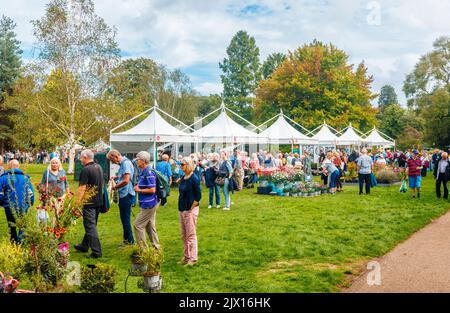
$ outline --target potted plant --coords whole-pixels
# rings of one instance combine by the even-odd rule
[[[163,253],[162,248],[157,249],[150,245],[149,249],[143,249],[140,254],[141,259],[147,266],[147,270],[143,273],[144,279],[144,289],[153,292],[160,292],[162,280],[160,276],[163,259]]]
[[[307,195],[307,192],[305,187],[303,186],[304,187],[300,187],[299,196],[304,197]]]
[[[117,269],[112,265],[100,263],[93,265],[88,265],[81,268],[81,284],[80,288],[83,292],[92,293],[110,293],[114,291],[117,273]]]
[[[132,252],[131,255],[132,267],[129,271],[130,276],[139,276],[143,275],[143,273],[147,271],[147,265],[144,261],[141,256],[141,251],[142,249],[138,246],[133,246]]]
[[[291,188],[289,187],[285,187],[283,190],[283,195],[285,196],[289,196],[290,194]]]
[[[297,186],[294,186],[291,191],[291,196],[296,197],[298,197],[299,189]]]

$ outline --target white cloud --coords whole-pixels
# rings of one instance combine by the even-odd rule
[[[204,1],[186,0],[95,0],[97,13],[105,19],[108,24],[117,26],[119,43],[122,50],[134,56],[147,56],[171,67],[195,67],[205,63],[218,65],[226,55],[226,49],[233,35],[241,28],[254,36],[261,53],[261,61],[270,53],[292,50],[315,39],[335,44],[349,54],[351,62],[356,64],[364,60],[375,79],[373,89],[376,93],[385,83],[395,86],[401,102],[405,102],[401,87],[405,75],[412,70],[419,57],[432,49],[432,42],[441,35],[449,35],[450,23],[448,16],[450,1],[430,0],[384,0],[376,1],[381,9],[380,25],[372,25],[366,21],[369,14],[368,5],[372,0],[319,1],[313,0],[231,0]],[[18,24],[17,31],[25,49],[29,49],[34,39],[29,21],[44,15],[45,5],[50,1],[0,0],[2,13],[15,19]],[[217,92],[220,81],[219,75],[205,75],[203,79],[195,77],[195,87],[204,94],[210,90]],[[261,7],[252,11],[254,4]]]
[[[204,82],[206,83],[202,83],[196,86],[196,89],[201,95],[218,94],[222,93],[223,89],[223,87],[221,83],[216,83]]]

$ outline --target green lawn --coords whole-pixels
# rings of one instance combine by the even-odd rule
[[[290,198],[256,195],[256,189],[245,190],[232,195],[233,204],[228,212],[217,209],[207,209],[208,202],[207,187],[204,191],[198,222],[199,264],[193,267],[185,267],[175,264],[182,256],[182,243],[180,238],[177,205],[177,191],[173,190],[167,207],[160,208],[157,214],[157,224],[158,234],[165,251],[165,260],[162,271],[164,283],[162,292],[336,292],[346,285],[351,274],[355,274],[364,267],[366,261],[384,254],[413,233],[450,209],[450,202],[435,199],[433,178],[429,175],[423,181],[422,199],[412,199],[410,195],[398,193],[399,187],[375,187],[371,195],[358,196],[356,186],[347,186],[344,193],[311,198]],[[113,264],[119,269],[117,292],[124,292],[124,283],[130,263],[129,258],[130,250],[118,248],[122,241],[122,230],[117,205],[109,213],[100,215],[99,224],[100,239],[104,250],[103,262]],[[94,262],[73,249],[73,245],[81,240],[84,230],[80,220],[68,237],[71,247],[71,259],[86,264]],[[44,166],[32,166],[25,169],[35,183],[40,179]],[[128,281],[128,292],[141,292],[136,285],[138,278],[131,277]],[[7,236],[6,220],[3,214],[0,218],[0,236]],[[133,210],[134,216],[139,212],[136,206]],[[73,188],[77,185],[71,182]]]

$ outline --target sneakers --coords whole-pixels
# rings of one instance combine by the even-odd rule
[[[227,207],[226,207],[225,207],[222,209],[227,211],[231,209]]]
[[[220,205],[217,205],[216,208],[220,209]]]
[[[184,265],[188,263],[188,261],[184,258],[181,259],[181,260],[177,262],[177,264],[182,265]]]
[[[210,205],[209,204],[208,209],[211,209],[213,207]]]

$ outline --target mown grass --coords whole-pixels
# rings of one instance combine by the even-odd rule
[[[359,196],[355,186],[347,186],[344,193],[310,198],[291,198],[256,195],[256,189],[245,190],[232,195],[233,204],[229,212],[218,209],[207,209],[208,201],[207,189],[204,190],[198,222],[199,264],[193,267],[185,267],[175,264],[182,256],[182,244],[180,238],[177,205],[177,191],[173,190],[167,206],[159,209],[157,215],[157,231],[165,252],[165,260],[162,271],[164,283],[162,292],[337,292],[348,283],[349,276],[357,273],[366,261],[384,254],[413,233],[450,209],[450,202],[435,199],[433,178],[429,176],[423,180],[422,199],[412,199],[410,194],[400,194],[398,186],[374,188],[372,194]],[[73,244],[78,243],[84,234],[82,223],[78,223],[68,236],[71,260],[85,264],[103,262],[115,265],[119,270],[116,292],[124,292],[124,284],[130,264],[130,249],[118,248],[122,241],[122,230],[118,209],[115,204],[110,212],[100,215],[98,228],[105,256],[99,261],[92,261],[73,249]],[[26,169],[34,182],[39,182],[44,166],[30,165]],[[127,292],[142,292],[136,285],[138,278],[130,277],[128,283]],[[0,217],[0,236],[7,236],[6,218]],[[132,211],[136,216],[139,210],[136,206]],[[71,181],[72,190],[77,184]],[[25,281],[23,287],[30,286]]]

